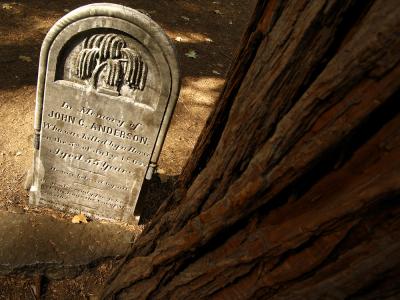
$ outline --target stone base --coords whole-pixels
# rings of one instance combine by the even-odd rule
[[[117,224],[104,224],[97,222],[91,222],[87,224],[74,224],[47,216],[24,213],[16,213],[0,211],[0,275],[7,275],[19,273],[33,273],[45,275],[48,279],[58,279],[76,276],[87,267],[108,258],[116,258],[123,257],[131,246],[135,233]]]

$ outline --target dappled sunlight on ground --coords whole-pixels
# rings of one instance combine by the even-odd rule
[[[224,83],[224,79],[217,77],[185,77],[182,81],[182,85],[180,95],[169,130],[159,162],[159,168],[163,170],[166,174],[173,175],[179,175],[192,150],[212,108],[222,89]]]
[[[30,167],[33,157],[33,132],[32,128],[33,120],[33,116],[32,112],[34,107],[35,86],[28,86],[17,89],[11,89],[1,92],[0,97],[0,139],[1,143],[0,148],[0,176],[1,180],[0,191],[0,209],[4,209],[13,205],[26,206],[27,202],[27,194],[23,188],[23,184],[25,176],[25,171]]]
[[[183,101],[191,101],[198,104],[209,105],[214,104],[216,96],[218,97],[224,84],[225,80],[220,77],[212,77],[208,76],[200,77],[191,77],[189,76],[182,79],[182,87],[180,97]]]
[[[166,32],[169,37],[174,40],[185,43],[202,43],[206,42],[210,43],[214,41],[208,36],[204,34],[196,32],[184,32],[167,30]]]

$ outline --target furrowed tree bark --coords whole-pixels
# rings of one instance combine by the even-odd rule
[[[232,67],[221,98],[209,120],[181,177],[177,191],[160,209],[133,246],[130,253],[110,279],[103,292],[103,298],[144,299],[393,299],[400,295],[400,226],[398,197],[400,193],[400,117],[398,104],[400,92],[400,8],[396,0],[344,1],[327,0],[301,1],[275,1],[259,1],[243,40],[236,62]]]

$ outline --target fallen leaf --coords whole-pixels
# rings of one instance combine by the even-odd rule
[[[2,5],[2,8],[6,10],[9,10],[13,8],[11,4],[6,3]]]
[[[32,60],[30,57],[22,55],[20,55],[19,58],[21,61],[27,62],[31,62]]]
[[[224,14],[219,10],[214,10],[214,13],[221,15]]]
[[[157,169],[157,173],[160,174],[166,174],[166,171],[164,169],[158,168]]]
[[[181,42],[183,40],[182,37],[178,36],[175,38],[176,41]]]
[[[196,59],[198,56],[196,51],[194,50],[189,50],[186,54],[185,52],[185,56],[189,57],[190,58]]]
[[[85,215],[81,213],[82,214],[76,215],[72,218],[72,223],[76,224],[81,223],[88,223],[87,219]]]
[[[182,16],[180,17],[186,21],[189,21],[190,19],[191,18],[184,16]]]

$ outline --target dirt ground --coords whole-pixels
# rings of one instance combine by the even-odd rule
[[[254,0],[211,1],[205,0],[183,1],[159,0],[142,0],[138,1],[114,1],[117,3],[141,10],[161,25],[175,44],[181,69],[182,81],[181,92],[159,162],[158,172],[163,182],[165,178],[174,178],[179,175],[193,148],[211,110],[221,91],[225,81],[225,77],[253,8]],[[45,213],[56,217],[71,218],[52,211],[28,207],[28,194],[23,188],[25,173],[30,167],[33,156],[33,118],[34,112],[36,80],[41,42],[49,29],[58,19],[71,10],[94,1],[61,1],[27,1],[0,2],[0,133],[0,209],[17,213]],[[99,265],[76,278],[49,282],[43,277],[40,285],[45,291],[43,298],[48,299],[89,299],[109,274],[112,266],[116,262],[110,261]],[[0,299],[34,299],[34,290],[39,279],[32,277],[0,277]],[[161,202],[166,192],[159,191],[158,198]],[[146,220],[150,219],[152,214],[147,214]]]

